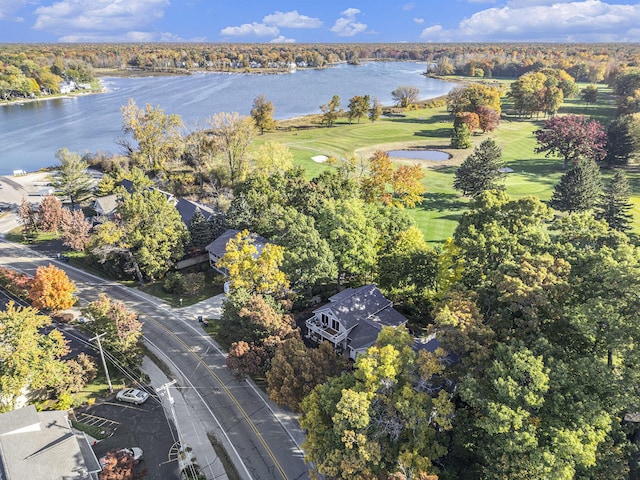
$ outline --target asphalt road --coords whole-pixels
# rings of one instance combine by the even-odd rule
[[[34,273],[37,266],[52,263],[65,270],[78,287],[77,294],[83,305],[97,298],[100,292],[122,301],[138,312],[144,324],[143,331],[149,346],[171,369],[181,388],[186,401],[197,412],[200,419],[208,424],[207,431],[214,433],[227,450],[242,478],[261,480],[284,479],[288,480],[309,478],[309,467],[304,461],[299,445],[303,437],[300,431],[282,420],[286,415],[267,402],[261,394],[248,382],[237,382],[226,368],[224,356],[193,319],[182,319],[156,299],[147,297],[134,290],[123,287],[113,282],[103,280],[73,268],[68,264],[39,256],[27,248],[12,243],[0,242],[0,263],[30,274]]]

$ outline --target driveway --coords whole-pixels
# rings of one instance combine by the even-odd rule
[[[106,429],[113,430],[113,434],[108,438],[98,442],[92,447],[98,459],[111,450],[128,447],[140,447],[144,453],[144,458],[136,468],[137,471],[147,470],[147,479],[177,480],[180,478],[175,446],[176,435],[171,422],[169,422],[158,399],[154,393],[144,404],[139,405],[117,402],[114,395],[108,397],[107,401],[75,413],[78,419],[101,426]],[[88,416],[82,418],[83,414]]]

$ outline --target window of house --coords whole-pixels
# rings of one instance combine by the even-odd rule
[[[335,330],[335,331],[339,331],[340,324],[337,320],[333,319],[332,320],[331,328]]]
[[[322,315],[321,313],[321,320],[324,325],[328,325],[328,320],[329,320],[327,315],[323,313]]]

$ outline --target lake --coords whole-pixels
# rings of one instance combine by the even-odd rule
[[[457,85],[419,75],[426,70],[425,64],[409,62],[370,62],[357,66],[342,64],[322,70],[300,70],[291,74],[269,75],[246,74],[200,73],[188,76],[172,76],[129,78],[104,78],[105,93],[54,99],[0,106],[0,175],[10,174],[17,169],[32,171],[56,164],[55,152],[64,147],[76,152],[120,152],[116,141],[122,134],[122,120],[120,109],[132,97],[140,108],[148,103],[159,107],[166,113],[180,114],[188,130],[196,125],[207,126],[206,119],[219,112],[238,112],[243,115],[249,115],[254,99],[261,94],[274,104],[276,120],[321,112],[319,106],[328,102],[333,95],[339,95],[343,109],[347,107],[350,98],[356,95],[369,95],[385,105],[393,104],[391,92],[400,86],[415,86],[419,88],[421,100],[446,94]]]

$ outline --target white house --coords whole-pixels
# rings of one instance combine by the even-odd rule
[[[307,329],[307,337],[317,342],[328,341],[332,343],[337,351],[342,352],[355,361],[357,355],[363,353],[374,344],[383,326],[399,327],[407,323],[407,319],[393,308],[392,302],[385,298],[375,285],[370,284],[357,288],[348,288],[329,298],[329,302],[313,311],[314,316],[305,321]]]

